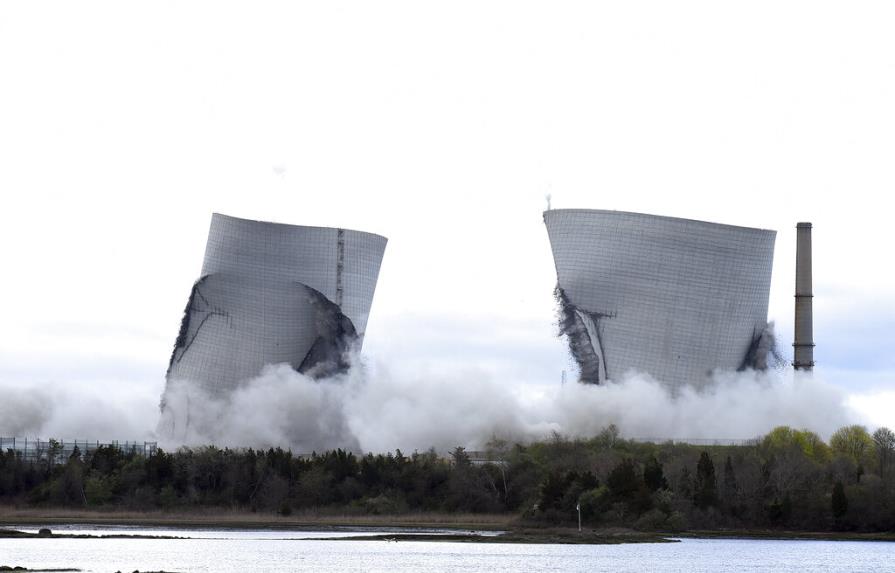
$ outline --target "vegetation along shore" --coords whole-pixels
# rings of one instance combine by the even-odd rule
[[[559,436],[532,444],[513,444],[493,439],[487,451],[475,456],[458,447],[445,456],[434,451],[359,455],[340,450],[299,457],[286,450],[188,448],[146,456],[104,446],[83,456],[78,450],[66,459],[25,459],[16,451],[0,452],[0,524],[90,523],[228,527],[430,527],[508,531],[502,541],[525,536],[558,539],[561,531],[577,533],[578,519],[595,540],[600,531],[626,531],[631,537],[699,536],[892,539],[895,528],[895,434],[883,427],[872,434],[859,425],[839,429],[827,443],[811,432],[782,426],[746,445],[698,446],[676,443],[654,444],[624,440],[611,425],[592,439],[569,439]]]

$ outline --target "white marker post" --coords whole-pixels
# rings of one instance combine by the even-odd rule
[[[576,510],[578,513],[578,531],[580,532],[582,531],[581,514],[580,506],[580,502],[576,504]]]

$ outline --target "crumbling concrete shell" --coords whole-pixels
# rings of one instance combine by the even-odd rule
[[[556,265],[559,291],[576,313],[591,317],[593,324],[576,332],[588,332],[590,339],[598,339],[600,346],[594,354],[603,358],[599,369],[610,379],[618,379],[630,370],[647,373],[660,381],[676,386],[703,383],[714,369],[739,369],[756,339],[765,331],[776,232],[677,218],[604,210],[563,209],[545,211],[544,217]],[[582,365],[582,371],[597,372],[593,365]]]
[[[251,276],[263,281],[275,282],[281,280],[302,283],[314,289],[339,306],[354,325],[360,338],[364,334],[387,241],[384,237],[375,234],[345,229],[290,225],[249,220],[214,213],[211,223],[201,276],[224,272]]]
[[[213,395],[223,395],[237,387],[241,382],[258,375],[266,364],[288,363],[298,370],[317,377],[345,368],[344,355],[350,345],[361,345],[387,240],[379,235],[343,229],[298,226],[247,220],[214,213],[211,223],[201,277],[193,287],[169,366],[167,381],[186,380]]]

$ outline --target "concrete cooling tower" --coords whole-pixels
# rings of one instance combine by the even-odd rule
[[[701,385],[713,370],[734,370],[748,367],[765,368],[773,343],[766,322],[776,232],[772,231],[654,215],[600,210],[562,209],[545,211],[544,216],[558,275],[557,295],[562,310],[561,327],[569,339],[570,350],[580,369],[582,382],[600,383],[608,379],[618,379],[629,370],[644,372],[674,388],[686,384]]]
[[[192,289],[167,373],[168,389],[174,381],[185,381],[212,396],[225,396],[242,382],[259,374],[266,364],[288,363],[296,370],[314,377],[324,376],[346,368],[345,355],[348,348],[362,343],[387,239],[373,234],[343,229],[298,226],[246,220],[214,213],[211,223],[201,276]]]

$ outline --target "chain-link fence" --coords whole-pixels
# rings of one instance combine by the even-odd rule
[[[34,461],[52,460],[54,462],[64,462],[73,454],[76,448],[83,455],[102,447],[111,447],[127,453],[151,457],[157,450],[157,442],[147,442],[113,441],[107,442],[84,440],[61,440],[32,438],[0,437],[0,452],[6,452],[11,450],[20,454],[25,460]]]

